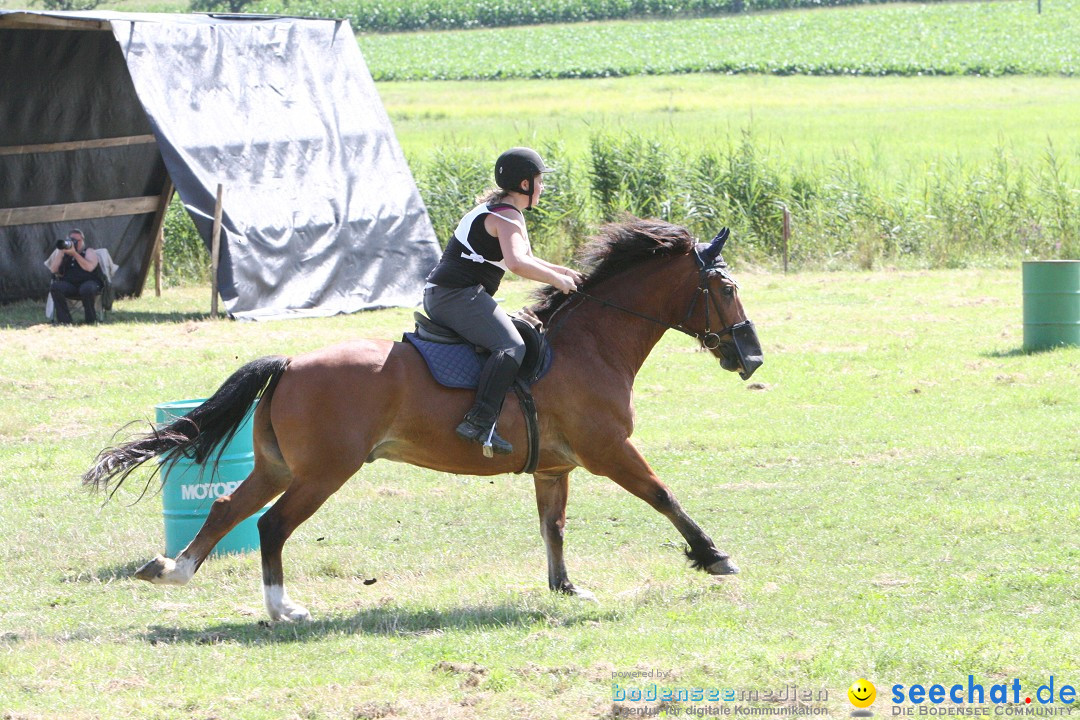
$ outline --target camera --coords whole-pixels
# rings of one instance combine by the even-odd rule
[[[70,238],[62,238],[57,240],[56,245],[57,250],[61,250],[61,251],[72,248],[74,245],[74,241]]]

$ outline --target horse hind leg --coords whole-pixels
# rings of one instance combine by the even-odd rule
[[[310,480],[306,474],[298,473],[294,482],[272,507],[261,517],[258,523],[261,544],[264,600],[267,611],[272,621],[292,622],[310,620],[311,616],[307,609],[291,600],[285,588],[282,561],[282,551],[284,544],[296,528],[305,521],[335,492],[348,480],[352,473],[344,471],[336,474],[322,474],[319,480]]]
[[[249,517],[282,492],[291,479],[285,466],[272,466],[257,459],[254,470],[232,494],[216,499],[212,505],[206,521],[193,540],[178,555],[175,560],[158,555],[136,571],[135,577],[155,584],[181,586],[188,583],[219,541],[240,522]]]
[[[565,513],[568,497],[569,472],[558,474],[534,474],[534,483],[540,522],[541,535],[544,540],[547,552],[549,588],[553,591],[575,596],[585,600],[596,601],[595,595],[589,591],[575,586],[569,579],[563,556],[563,545],[565,525]]]

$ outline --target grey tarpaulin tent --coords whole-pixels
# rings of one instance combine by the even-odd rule
[[[173,185],[209,245],[218,182],[224,186],[220,289],[227,311],[241,319],[330,314],[417,302],[426,271],[437,262],[439,248],[424,206],[347,21],[282,18],[89,12],[55,13],[0,11],[0,302],[46,295],[49,277],[41,264],[57,239],[74,225],[86,230],[91,246],[107,247],[121,268],[114,282],[119,294],[140,294],[145,282],[155,240]]]

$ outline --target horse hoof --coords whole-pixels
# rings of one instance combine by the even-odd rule
[[[738,566],[728,558],[723,558],[707,566],[706,571],[712,575],[722,575],[737,574],[739,570]]]
[[[194,573],[194,566],[192,562],[182,556],[179,564],[173,560],[159,555],[136,571],[134,577],[154,584],[163,585],[182,586],[188,583]]]
[[[160,583],[163,576],[175,569],[175,562],[171,559],[166,558],[158,554],[157,556],[142,566],[135,572],[134,577],[138,579],[153,583]]]

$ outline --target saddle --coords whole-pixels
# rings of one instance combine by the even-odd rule
[[[403,340],[414,346],[421,355],[435,380],[446,387],[468,389],[475,389],[488,352],[470,343],[452,330],[438,324],[419,312],[414,312],[415,331],[404,333]],[[517,377],[512,387],[519,401],[525,419],[528,442],[526,461],[520,473],[532,473],[536,468],[539,458],[539,428],[536,411],[530,387],[549,371],[552,360],[552,351],[546,339],[542,322],[526,310],[510,316],[526,347],[526,353]]]

